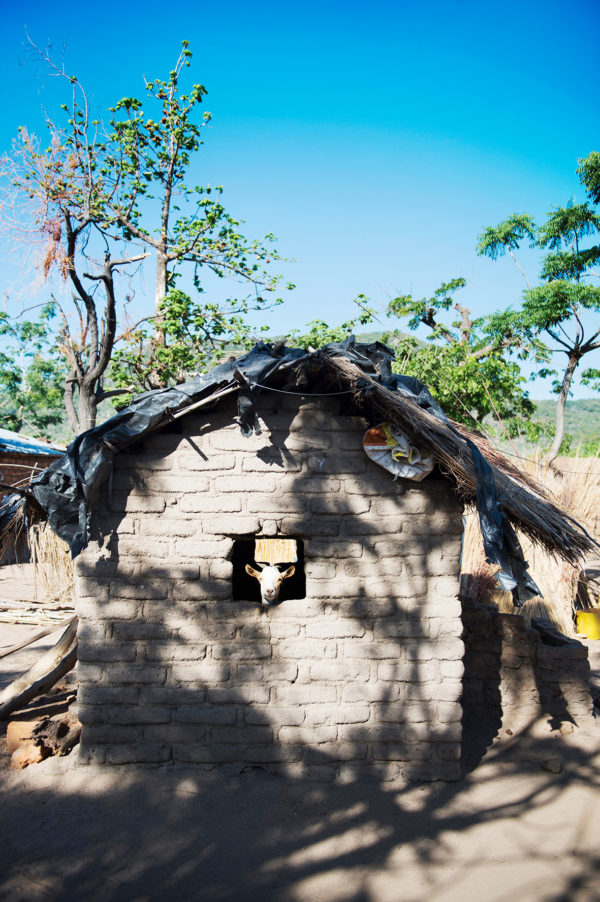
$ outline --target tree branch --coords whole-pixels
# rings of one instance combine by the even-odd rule
[[[512,339],[506,338],[497,343],[491,343],[479,349],[470,351],[469,357],[479,360],[489,356],[496,351],[521,346],[516,344]]]
[[[509,246],[505,242],[504,246],[507,252],[511,257],[517,268],[521,273],[526,283],[528,288],[531,289],[531,285],[527,276],[519,264],[515,256]]]
[[[568,354],[571,348],[571,342],[567,343],[558,337],[556,333],[552,331],[552,329],[547,326],[545,330],[551,337],[551,338],[563,347]]]
[[[150,256],[149,252],[144,252],[132,257],[120,259],[120,260],[111,261],[110,266],[111,271],[117,267],[127,265],[133,263],[138,262]]]
[[[134,389],[134,386],[130,386],[129,388],[113,389],[106,391],[103,389],[99,390],[97,397],[98,397],[98,403],[110,398],[127,394],[131,393]]]
[[[461,322],[460,329],[463,343],[468,345],[473,328],[473,324],[469,316],[470,312],[469,308],[464,307],[457,302],[455,302],[454,307],[455,310],[461,314]]]
[[[109,261],[109,265],[108,267],[111,273],[115,268],[137,262],[150,256],[150,254],[146,252],[132,257],[113,261]],[[106,272],[96,275],[87,273],[83,273],[83,276],[88,279],[95,281],[106,281]]]
[[[153,238],[138,227],[123,213],[120,207],[115,206],[111,203],[109,206],[119,224],[137,238],[157,250],[160,248],[160,242]]]
[[[116,344],[125,338],[125,337],[136,329],[144,322],[153,320],[157,318],[157,314],[153,314],[142,318],[135,323],[130,326],[122,332],[119,336],[115,337],[114,342]]]

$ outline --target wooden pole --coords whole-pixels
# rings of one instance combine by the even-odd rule
[[[22,707],[37,696],[50,689],[57,681],[74,667],[77,659],[77,619],[71,622],[54,647],[47,652],[24,674],[15,680],[0,693],[0,720],[6,720],[12,712]]]

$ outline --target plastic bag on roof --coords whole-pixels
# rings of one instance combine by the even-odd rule
[[[367,430],[363,438],[363,447],[369,458],[393,474],[396,480],[398,477],[415,481],[422,481],[433,469],[434,464],[432,458],[419,448],[412,444],[404,433],[385,422]]]

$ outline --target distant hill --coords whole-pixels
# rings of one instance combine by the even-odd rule
[[[565,431],[573,436],[573,447],[600,439],[600,398],[596,399],[572,399],[567,402],[565,413]],[[553,425],[555,418],[556,402],[552,400],[534,400],[536,407],[536,418]]]
[[[587,444],[600,442],[600,397],[596,399],[590,399],[568,400],[565,415],[565,431],[572,436],[571,453],[579,447]],[[554,428],[556,406],[556,400],[539,400],[531,399],[536,406],[535,419],[548,423],[549,427]],[[357,333],[358,340],[367,343],[382,339],[382,331],[373,331]]]

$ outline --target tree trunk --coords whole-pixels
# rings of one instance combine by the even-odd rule
[[[155,297],[155,305],[154,344],[158,346],[164,346],[166,342],[162,318],[160,314],[159,307],[167,292],[168,286],[168,277],[167,258],[166,251],[162,248],[157,251]]]
[[[78,402],[78,426],[79,424],[78,435],[92,428],[96,425],[97,413],[97,405],[96,390],[83,383],[80,387]]]
[[[68,422],[72,432],[76,436],[96,426],[98,401],[96,386],[92,387],[84,380],[74,380],[70,379],[66,387],[64,398]]]
[[[69,426],[74,435],[77,435],[79,431],[79,425],[77,413],[75,406],[75,391],[76,381],[75,374],[71,372],[65,386],[64,399],[66,413]]]
[[[557,456],[559,452],[564,436],[565,408],[573,376],[580,359],[580,353],[572,351],[569,354],[568,362],[557,403],[556,416],[555,437],[552,445],[542,461],[546,466],[550,466]]]

